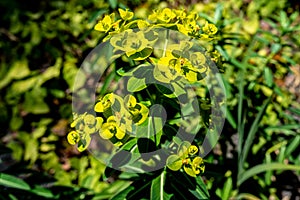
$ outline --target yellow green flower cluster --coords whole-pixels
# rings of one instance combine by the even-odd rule
[[[154,77],[158,80],[162,82],[168,83],[171,81],[176,81],[179,77],[183,77],[191,83],[193,83],[205,77],[205,74],[208,69],[208,66],[206,62],[206,56],[201,52],[193,52],[189,50],[192,48],[193,42],[184,41],[178,44],[169,45],[167,49],[170,49],[166,53],[166,55],[158,60],[157,64],[154,70]]]
[[[121,146],[128,138],[129,134],[132,134],[136,126],[141,124],[147,120],[148,116],[149,110],[144,104],[138,103],[135,97],[131,95],[128,95],[123,98],[113,93],[109,93],[102,98],[98,100],[95,105],[94,109],[98,116],[86,113],[80,115],[74,114],[74,120],[71,124],[71,128],[75,129],[68,134],[67,138],[68,142],[72,145],[78,144],[78,150],[82,151],[86,149],[90,143],[91,139],[90,135],[94,133],[98,133],[104,139],[110,140],[117,146]]]
[[[115,36],[112,37],[110,41],[111,44],[114,48],[114,53],[117,54],[118,52],[122,54],[124,53],[129,57],[130,57],[135,60],[144,60],[149,56],[150,56],[153,50],[153,43],[157,40],[157,36],[158,34],[154,31],[150,30],[140,31],[136,31],[136,32],[131,29],[128,29]]]
[[[206,22],[204,26],[199,25],[198,21],[199,17],[197,13],[193,12],[188,13],[183,10],[177,10],[175,9],[173,10],[169,8],[165,8],[163,9],[156,10],[147,18],[151,21],[150,22],[155,24],[155,26],[169,27],[173,27],[177,28],[178,31],[184,34],[198,38],[213,38],[215,34],[216,34],[218,30],[216,26],[213,24]]]
[[[88,145],[89,145],[91,140],[91,136],[90,135],[99,131],[101,127],[103,122],[103,118],[94,116],[94,115],[86,113],[79,115],[75,113],[73,114],[74,116],[73,121],[71,124],[71,128],[76,129],[67,134],[67,138],[68,142],[72,145],[78,144],[78,150],[81,152],[87,149]]]
[[[179,170],[183,167],[184,171],[189,175],[193,177],[195,177],[200,174],[204,173],[205,169],[204,161],[201,157],[196,155],[197,154],[199,150],[197,146],[193,145],[186,141],[184,141],[180,146],[178,149],[177,154],[170,155],[167,159],[166,163],[168,168],[174,171],[178,171]]]
[[[200,52],[186,56],[184,53],[191,49],[192,43],[190,42],[183,42],[179,45],[168,45],[167,52],[163,57],[159,59],[156,66],[154,75],[157,80],[164,82],[169,82],[175,80],[177,80],[178,76],[182,76],[190,82],[192,83],[203,78],[207,70],[206,59],[207,56],[211,58],[210,60],[216,63],[221,70],[222,67],[220,54],[212,48],[211,44],[206,42],[215,39],[218,31],[217,27],[213,24],[207,22],[200,24],[201,20],[196,12],[187,12],[183,10],[165,8],[163,9],[154,10],[152,14],[150,14],[147,20],[136,19],[133,12],[127,10],[119,9],[118,18],[115,12],[109,15],[105,15],[94,28],[98,31],[108,33],[107,37],[104,40],[110,39],[110,43],[114,48],[114,55],[118,56],[124,54],[128,57],[134,60],[144,60],[152,55],[154,43],[158,40],[159,30],[157,33],[158,28],[163,28],[175,30],[204,42],[206,56]],[[183,52],[178,54],[174,53],[175,50]]]
[[[206,21],[204,25],[199,25],[199,17],[197,13],[193,12],[187,12],[183,10],[165,8],[163,9],[154,10],[152,14],[149,15],[148,20],[135,19],[134,13],[128,10],[119,9],[119,19],[116,19],[116,14],[114,13],[104,16],[103,19],[98,22],[95,27],[95,30],[102,32],[108,33],[108,31],[110,35],[117,33],[123,32],[124,30],[137,28],[142,29],[142,28],[159,27],[171,28],[189,36],[192,36],[196,38],[213,39],[218,30],[215,25]]]

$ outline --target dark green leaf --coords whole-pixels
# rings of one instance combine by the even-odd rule
[[[160,175],[153,180],[152,181],[150,193],[150,200],[169,200],[171,197],[171,195],[166,193],[164,189],[165,182],[166,176],[166,171],[163,171]]]
[[[31,192],[39,196],[46,197],[46,198],[50,198],[54,199],[54,196],[51,191],[45,188],[39,186],[35,186],[35,188],[31,190]]]
[[[5,187],[10,187],[23,190],[30,190],[30,186],[24,181],[21,179],[11,175],[3,173],[0,173],[0,185],[7,186]]]
[[[248,179],[260,173],[271,170],[295,170],[300,171],[300,166],[294,165],[285,164],[281,163],[269,163],[265,164],[260,164],[248,169],[241,174],[239,176],[237,184],[240,185]]]
[[[142,158],[147,161],[148,160],[150,159],[153,154],[150,153],[153,152],[156,150],[156,145],[153,141],[153,140],[146,138],[139,138],[137,142],[139,152],[142,154]]]

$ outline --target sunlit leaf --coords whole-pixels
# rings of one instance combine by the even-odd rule
[[[177,155],[170,155],[167,159],[166,163],[167,167],[174,171],[178,171],[182,166],[182,159]]]
[[[11,175],[3,173],[0,173],[0,185],[8,187],[12,187],[13,188],[25,190],[30,190],[30,186],[24,181],[21,179]]]

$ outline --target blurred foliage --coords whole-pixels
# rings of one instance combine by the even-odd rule
[[[78,157],[75,149],[67,145],[66,134],[72,113],[71,102],[71,92],[77,71],[84,57],[97,43],[101,35],[96,34],[92,31],[98,17],[109,10],[109,5],[103,1],[91,1],[84,3],[77,1],[32,1],[28,2],[10,1],[2,1],[0,7],[3,17],[0,32],[1,41],[0,58],[1,62],[0,75],[0,86],[1,90],[0,101],[1,110],[0,119],[1,129],[0,134],[3,143],[13,151],[6,149],[1,150],[0,171],[22,177],[30,185],[17,192],[15,197],[19,199],[23,192],[28,191],[25,196],[29,199],[34,197],[30,195],[50,196],[59,198],[72,194],[80,196],[84,194],[79,187],[101,191],[108,187],[108,183],[98,184],[104,169],[103,165],[91,157],[86,155]],[[73,186],[66,189],[67,193],[55,194],[61,189],[55,189],[56,185],[62,187]],[[1,192],[1,197],[5,199],[13,199],[13,194],[6,194]],[[14,179],[6,178],[13,183]],[[44,188],[54,188],[48,191]],[[0,190],[7,190],[2,186]],[[37,174],[38,170],[42,174]],[[77,189],[72,188],[77,185]],[[36,192],[32,192],[36,188]]]
[[[66,135],[72,114],[71,101],[71,94],[75,76],[84,58],[102,39],[105,35],[92,30],[96,23],[106,13],[122,8],[128,7],[139,17],[146,18],[154,8],[183,8],[197,12],[200,16],[217,25],[219,41],[215,44],[224,59],[226,68],[223,78],[226,90],[227,102],[227,118],[221,137],[213,152],[206,157],[206,171],[203,178],[212,199],[270,199],[295,198],[299,196],[300,154],[299,149],[300,119],[299,92],[286,87],[299,83],[300,43],[299,36],[299,3],[293,1],[223,0],[215,0],[202,2],[174,0],[160,2],[155,0],[135,0],[130,2],[111,0],[106,2],[101,0],[83,1],[74,0],[64,1],[31,1],[2,0],[0,4],[1,19],[0,36],[0,136],[1,140],[0,153],[0,199],[60,199],[64,198],[81,199],[109,199],[115,195],[114,199],[123,199],[122,194],[116,194],[118,190],[132,198],[147,199],[151,196],[136,196],[135,188],[141,188],[140,192],[150,195],[150,184],[157,183],[163,177],[164,181],[190,183],[175,189],[174,199],[184,199],[179,193],[202,183],[190,182],[189,178],[183,177],[181,173],[174,172],[178,180],[159,174],[153,177],[142,176],[138,178],[133,175],[124,174],[120,175],[116,172],[105,174],[105,166],[87,153],[78,154],[76,148],[67,144]],[[139,180],[130,185],[131,180]],[[154,180],[146,183],[145,180]]]

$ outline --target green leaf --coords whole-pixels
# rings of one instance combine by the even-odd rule
[[[135,146],[137,142],[137,138],[134,138],[128,141],[119,149],[124,150],[130,151],[134,146],[134,144]]]
[[[185,191],[187,188],[189,192],[192,196],[193,194],[193,198],[180,198],[183,199],[210,199],[209,196],[206,186],[203,182],[201,177],[200,176],[196,177],[192,177],[188,175],[185,173],[178,173],[175,178],[176,182],[176,186],[171,183],[176,189],[178,188],[179,190],[180,186],[184,187]],[[181,193],[178,190],[179,194]],[[183,196],[186,197],[186,195]],[[181,190],[183,193],[182,189]]]
[[[215,12],[214,18],[214,22],[216,25],[218,21],[221,20],[223,8],[223,4],[219,3],[218,2]]]
[[[135,190],[135,187],[131,185],[129,186],[123,190],[122,190],[110,200],[122,200],[126,199],[127,195],[131,192]]]
[[[43,72],[39,78],[39,85],[41,85],[45,82],[53,78],[55,78],[59,76],[60,74],[60,69],[62,65],[62,58],[58,58],[55,63],[55,65],[47,68],[45,72]]]
[[[204,183],[201,177],[202,176],[198,176],[194,179],[196,179],[196,190],[198,194],[199,192],[199,196],[200,195],[202,199],[210,199],[209,192],[208,192],[206,184]]]
[[[232,179],[231,177],[227,177],[227,179],[224,185],[222,193],[222,199],[229,199],[230,197],[230,196],[232,189]]]
[[[267,86],[270,87],[273,85],[273,75],[271,69],[269,67],[265,67],[264,70],[264,75]]]
[[[283,157],[289,157],[298,147],[299,149],[300,139],[300,135],[297,135],[289,144],[285,152],[285,156]]]
[[[261,199],[251,194],[247,193],[240,193],[236,198],[236,199],[240,199],[255,200],[259,200]]]
[[[166,96],[166,97],[171,98],[176,98],[176,95],[174,95],[174,89],[172,85],[173,84],[167,84],[162,83],[158,84],[155,84],[155,86],[159,92]]]
[[[191,145],[191,143],[187,141],[184,141],[184,143],[183,141],[178,149],[178,153],[177,154],[181,157],[186,157],[186,156],[188,153],[188,149]]]
[[[12,116],[10,122],[10,128],[13,130],[17,130],[21,127],[23,123],[23,119],[20,115],[19,108],[15,106],[15,107],[12,108]]]
[[[84,69],[80,68],[79,70],[76,65],[77,63],[77,59],[71,58],[67,58],[67,60],[63,63],[63,67],[62,72],[64,80],[66,81],[69,87],[69,88],[73,88],[74,92],[75,91],[80,88],[85,84],[87,75],[84,73]]]
[[[259,27],[259,18],[258,14],[252,14],[250,19],[249,17],[249,19],[244,21],[243,23],[243,27],[245,31],[251,34],[255,34],[257,31]]]
[[[31,192],[39,196],[42,196],[48,198],[52,198],[53,200],[54,196],[53,193],[49,190],[40,186],[35,186],[35,188],[31,190]]]
[[[175,97],[179,97],[179,96],[187,93],[186,89],[184,87],[184,83],[181,81],[175,81],[177,82],[172,82],[171,85],[173,86],[174,90],[173,95],[174,93]]]
[[[146,48],[141,51],[137,52],[129,57],[132,59],[135,60],[144,60],[151,55],[152,51],[152,48]]]
[[[38,77],[33,77],[23,80],[21,80],[14,82],[13,83],[10,89],[12,90],[10,92],[14,94],[18,94],[23,93],[29,90],[34,87],[37,83],[38,79]]]
[[[50,109],[49,110],[48,104],[44,101],[44,97],[48,96],[47,95],[47,92],[45,88],[41,88],[37,87],[38,88],[35,88],[31,91],[25,93],[25,101],[23,105],[25,111],[35,114],[43,114],[48,113]]]
[[[121,151],[120,151],[114,154],[112,158],[110,160],[111,166],[115,169],[117,169],[121,167],[130,162],[132,155],[130,152],[123,150]]]
[[[92,199],[95,200],[106,199],[104,200],[111,199],[118,191],[122,191],[130,186],[131,182],[127,181],[119,180],[117,180],[112,183],[109,184],[109,187],[106,188],[100,192],[101,193],[95,195]],[[119,199],[121,199],[120,197]]]
[[[167,159],[166,164],[168,168],[174,171],[178,171],[182,166],[182,159],[177,155],[170,155]]]
[[[142,159],[147,161],[150,160],[153,155],[150,153],[153,152],[156,150],[156,145],[153,140],[152,140],[148,138],[139,138],[137,142],[139,152],[141,153]]]
[[[163,171],[160,175],[153,180],[152,181],[150,193],[150,200],[167,200],[171,198],[171,195],[167,194],[164,190],[165,181],[166,177],[166,171]]]
[[[128,187],[120,192],[111,199],[112,200],[116,200],[133,199],[137,199],[135,196],[140,195],[138,196],[143,196],[145,195],[141,193],[148,187],[151,182],[152,181],[146,181],[148,182],[142,181],[140,182],[136,182],[132,184]]]
[[[6,187],[10,187],[23,190],[30,190],[30,186],[24,181],[21,179],[11,175],[3,173],[0,173],[0,185],[2,185]]]
[[[127,90],[130,92],[135,92],[145,89],[147,86],[145,82],[145,79],[139,79],[134,77],[130,77],[127,84]]]
[[[228,60],[229,62],[230,58],[227,52],[219,45],[217,45],[216,48],[220,54],[224,57],[227,62]]]
[[[226,109],[226,118],[232,127],[235,129],[237,128],[237,125],[236,120],[233,116],[231,112],[228,108],[227,106]]]
[[[25,78],[25,77],[30,75],[30,70],[28,66],[28,61],[26,60],[16,60],[18,61],[14,61],[10,67],[8,72],[5,70],[1,71],[0,78],[0,89],[4,87],[10,82],[14,79],[20,79]],[[3,69],[5,69],[4,66]]]
[[[160,135],[163,127],[163,122],[161,118],[159,117],[148,117],[148,119],[140,125],[138,126],[136,126],[136,131],[137,137],[151,138],[156,135]],[[161,138],[156,138],[159,139]]]
[[[155,136],[156,138],[156,144],[157,146],[159,142],[160,144],[160,140],[162,135],[162,131],[164,123],[162,117],[158,117],[160,116],[156,117],[149,117],[148,128],[147,133],[148,131],[148,136],[153,137],[151,136]],[[162,113],[158,110],[156,110],[156,114],[160,114]],[[155,106],[150,107],[152,108]]]
[[[116,73],[112,73],[108,74],[103,82],[104,82],[102,86],[101,87],[99,94],[99,96],[104,96],[107,92],[110,85],[112,83],[116,76]]]
[[[260,164],[248,169],[239,175],[238,178],[237,185],[239,186],[248,179],[260,173],[271,170],[295,170],[300,171],[300,166],[294,165],[289,165],[281,163],[269,163],[265,164]]]
[[[241,162],[242,163],[244,163],[245,162],[249,152],[251,146],[254,139],[255,134],[257,131],[262,118],[264,113],[272,98],[272,94],[264,103],[261,108],[254,121],[251,126],[247,137],[244,144],[242,153]]]
[[[43,136],[47,129],[47,127],[45,126],[39,126],[41,127],[37,127],[32,133],[33,138],[36,139],[37,139]]]
[[[111,8],[114,9],[117,7],[118,1],[119,0],[109,0],[108,2]]]

